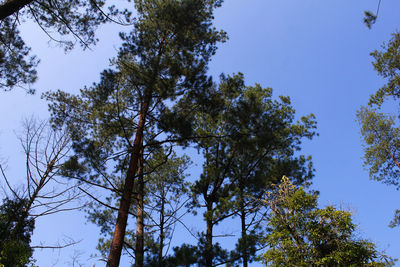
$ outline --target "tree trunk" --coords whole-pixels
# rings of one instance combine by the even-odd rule
[[[118,267],[119,265],[126,229],[130,206],[132,199],[132,193],[134,185],[134,180],[138,167],[140,154],[143,144],[143,137],[147,114],[152,98],[152,93],[153,84],[145,90],[143,103],[141,106],[140,117],[139,121],[131,154],[131,158],[124,186],[119,210],[113,238],[107,264],[107,267]],[[161,36],[161,41],[158,48],[157,67],[160,62],[165,39]],[[152,81],[155,81],[158,75],[158,68],[156,68]]]
[[[34,1],[35,0],[8,0],[0,6],[0,20],[3,20],[13,14],[17,12],[24,7]]]
[[[212,202],[210,206],[210,204],[207,204],[207,215],[206,222],[207,226],[206,233],[206,245],[205,250],[206,248],[205,255],[206,267],[212,267],[213,257],[213,249],[212,251],[213,245],[212,241],[213,237],[213,226],[212,217],[213,219],[212,212],[213,212],[212,207]]]
[[[241,180],[239,187],[240,193],[239,191],[240,197],[240,209],[241,229],[241,237],[244,243],[244,245],[241,252],[242,255],[243,267],[248,267],[248,259],[247,244],[247,240],[246,221],[246,214],[245,210],[244,201],[243,184]]]
[[[160,266],[162,265],[163,257],[164,238],[165,232],[164,234],[165,213],[164,215],[165,204],[165,200],[164,187],[162,190],[161,206],[160,215],[160,231],[159,252],[158,259]]]
[[[143,136],[147,112],[148,111],[151,99],[151,90],[149,90],[146,95],[143,105],[142,105],[140,117],[137,130],[135,137],[134,144],[132,149],[130,162],[125,182],[118,212],[118,215],[113,238],[107,264],[108,267],[118,267],[119,265],[122,250],[123,246],[129,212],[129,209],[131,205],[132,197],[132,193],[134,185],[134,179],[138,168],[138,164],[142,147],[143,141]]]
[[[33,193],[24,209],[25,212],[29,213],[30,210],[34,201],[35,201],[38,195],[40,190],[42,189],[45,184],[46,181],[53,169],[55,165],[58,158],[59,152],[57,152],[54,157],[50,162],[46,168],[46,170],[44,174],[41,177],[39,184],[36,185],[36,188]],[[30,177],[26,178],[29,179],[29,178]]]
[[[137,191],[137,224],[136,235],[135,258],[135,267],[143,267],[144,261],[144,202],[143,204],[144,196],[144,188],[143,165],[143,150],[142,148],[140,158],[139,171]]]
[[[246,214],[244,211],[243,207],[241,207],[240,218],[241,216],[241,237],[244,242],[244,245],[242,249],[242,255],[243,267],[248,267],[248,259],[247,244],[247,240],[246,221]]]

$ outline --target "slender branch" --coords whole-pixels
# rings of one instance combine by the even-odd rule
[[[131,26],[135,24],[133,23],[126,23],[119,21],[117,21],[112,18],[104,12],[101,8],[96,2],[95,0],[90,0],[90,1],[100,12],[103,16],[107,18],[107,20],[108,20],[119,25],[124,26]]]
[[[64,245],[55,245],[51,246],[41,245],[36,245],[30,247],[33,249],[60,249],[72,246],[77,244],[81,242],[84,239],[82,239],[78,241],[73,241]]]
[[[10,184],[6,176],[2,166],[1,165],[0,163],[0,169],[4,179],[6,182],[7,186],[13,194],[18,200],[22,200],[21,199],[18,195],[13,189]]]
[[[53,41],[57,43],[64,44],[66,43],[64,41],[55,39],[42,25],[36,15],[34,10],[28,5],[29,10],[30,10],[33,17],[37,24],[44,33]]]
[[[119,211],[118,210],[118,208],[113,207],[101,201],[97,198],[92,195],[80,187],[78,187],[78,188],[94,200],[101,204],[101,205],[105,206],[110,209],[113,210]]]
[[[91,49],[86,41],[83,40],[71,27],[66,19],[61,15],[57,14],[50,8],[39,1],[38,4],[48,11],[48,12],[52,14],[59,20],[63,23],[75,38],[79,40],[84,47],[90,50],[92,50]]]

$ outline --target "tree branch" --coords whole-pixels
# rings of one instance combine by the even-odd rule
[[[34,0],[7,0],[4,4],[0,5],[0,20],[3,20],[8,17],[15,13],[16,13],[27,5],[31,4],[30,3],[36,1]]]

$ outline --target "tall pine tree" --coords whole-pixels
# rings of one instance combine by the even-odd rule
[[[198,103],[207,99],[207,91],[211,85],[211,79],[206,75],[208,61],[215,52],[217,42],[225,40],[225,33],[216,31],[212,26],[213,10],[220,5],[222,1],[210,0],[186,0],[182,1],[170,0],[158,0],[138,1],[134,3],[139,14],[132,32],[128,35],[122,35],[124,43],[116,60],[116,69],[103,72],[101,82],[83,90],[80,96],[72,96],[64,92],[47,93],[47,99],[51,101],[50,108],[55,124],[65,123],[69,128],[72,135],[76,155],[71,158],[69,175],[82,177],[82,172],[86,171],[85,181],[113,190],[121,195],[111,248],[108,259],[108,266],[118,266],[123,245],[128,216],[131,205],[135,179],[144,150],[149,146],[146,141],[155,139],[147,135],[150,121],[157,121],[155,136],[170,132],[178,136],[190,134],[190,119],[182,117],[182,111],[192,108],[192,103]],[[105,174],[107,167],[112,166],[117,170],[125,173],[125,178],[118,185],[112,182],[117,176]],[[166,103],[177,103],[176,109],[169,108]]]
[[[197,143],[205,158],[202,175],[193,187],[194,199],[197,205],[205,208],[204,218],[206,222],[205,241],[203,255],[205,266],[211,266],[225,262],[233,262],[240,259],[245,266],[253,258],[258,242],[255,233],[257,226],[256,219],[259,209],[254,200],[261,196],[265,188],[279,181],[279,177],[285,173],[293,177],[300,184],[307,184],[312,177],[312,166],[310,161],[303,156],[297,154],[302,138],[310,138],[314,137],[315,121],[313,115],[302,117],[300,122],[294,122],[294,109],[291,107],[289,97],[282,97],[278,100],[272,100],[272,89],[268,88],[264,89],[259,84],[253,87],[245,86],[243,74],[239,74],[231,77],[221,77],[221,82],[216,93],[219,97],[220,103],[214,111],[215,115],[208,110],[196,114],[196,131],[199,136],[213,136],[206,139],[200,139]],[[239,216],[241,223],[241,235],[236,251],[232,252],[229,260],[227,253],[218,248],[218,244],[213,244],[214,226],[233,216]]]

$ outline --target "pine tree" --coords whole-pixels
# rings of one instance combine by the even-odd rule
[[[76,154],[71,160],[70,165],[76,169],[69,172],[73,176],[82,177],[81,170],[86,170],[85,181],[93,183],[108,188],[121,195],[114,235],[108,261],[108,266],[118,266],[126,230],[128,216],[132,203],[132,195],[139,166],[139,160],[150,145],[144,142],[154,142],[161,132],[171,132],[175,136],[191,136],[191,119],[185,117],[193,107],[207,98],[207,91],[212,84],[206,73],[208,62],[216,49],[216,43],[225,39],[225,33],[216,31],[212,26],[213,10],[220,5],[221,1],[209,1],[187,0],[183,1],[167,0],[153,0],[149,1],[134,1],[139,16],[130,35],[122,35],[124,43],[116,60],[116,69],[103,72],[101,82],[83,90],[80,96],[72,96],[63,92],[48,93],[46,97],[51,101],[50,107],[55,124],[66,124],[71,132]],[[105,174],[108,160],[114,161],[115,170],[127,174],[118,185],[110,181],[118,178],[114,175],[110,177]],[[157,127],[153,137],[147,127]],[[176,104],[173,109],[165,104],[172,102]]]
[[[259,211],[259,206],[254,200],[262,194],[264,188],[279,181],[278,177],[285,173],[292,175],[298,184],[307,184],[312,176],[311,162],[303,156],[295,155],[295,151],[300,150],[301,138],[312,138],[314,134],[315,123],[313,115],[303,117],[301,122],[294,123],[294,110],[290,105],[289,97],[281,97],[279,101],[272,99],[272,92],[270,88],[264,89],[258,85],[253,87],[245,86],[243,74],[228,77],[221,76],[221,82],[216,93],[219,97],[220,103],[215,111],[207,110],[196,115],[196,130],[198,135],[213,137],[199,140],[197,145],[203,152],[205,159],[202,175],[192,188],[195,198],[195,204],[206,209],[204,216],[206,223],[206,231],[204,235],[205,247],[203,253],[205,260],[205,266],[209,266],[226,261],[231,263],[240,259],[244,265],[251,261],[256,251],[258,242],[256,233]],[[213,244],[213,230],[215,225],[232,216],[239,216],[241,223],[241,237],[239,241],[237,250],[232,252],[229,260],[227,253],[218,248],[218,244]],[[248,217],[254,217],[247,222]]]

